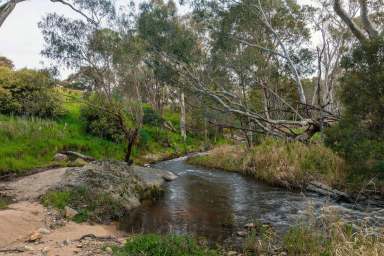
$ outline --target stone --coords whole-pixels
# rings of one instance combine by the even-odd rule
[[[39,234],[45,235],[50,234],[50,230],[49,230],[45,228],[40,228],[40,230],[39,228],[37,232],[41,233]]]
[[[245,237],[249,234],[245,231],[239,231],[235,234],[237,234],[237,236],[241,237]]]
[[[54,160],[57,161],[66,161],[68,160],[68,156],[64,154],[58,153],[56,155],[55,153]]]
[[[105,250],[107,253],[112,254],[113,252],[112,248],[110,247],[106,247]]]
[[[178,177],[177,175],[173,173],[168,171],[169,172],[167,172],[163,175],[163,179],[168,182],[176,180]]]
[[[226,256],[236,256],[239,254],[235,251],[228,251],[226,254]]]
[[[77,211],[67,206],[65,206],[64,211],[64,217],[70,219],[76,216],[78,213]]]
[[[26,251],[32,251],[35,249],[33,247],[26,245],[22,247],[21,250]]]
[[[252,229],[256,228],[256,224],[254,223],[246,223],[248,224],[244,225],[244,228],[248,229]]]
[[[71,161],[71,166],[81,167],[86,165],[89,163],[83,159],[79,158],[77,158],[77,159],[72,162]]]
[[[71,241],[67,239],[63,241],[63,245],[66,246],[70,245]]]
[[[42,235],[38,232],[36,231],[31,234],[29,236],[27,241],[30,242],[35,242],[41,239],[42,237]]]

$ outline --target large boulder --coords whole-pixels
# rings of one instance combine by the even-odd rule
[[[166,171],[157,169],[131,166],[124,162],[118,161],[94,161],[81,168],[72,168],[68,169],[58,187],[58,190],[87,191],[87,198],[103,198],[105,204],[112,205],[127,211],[140,206],[142,200],[147,199],[158,195],[164,182],[172,179],[176,177],[173,173]],[[80,212],[79,206],[83,205],[90,205],[86,202],[76,202],[78,205],[70,205]],[[101,213],[103,210],[95,209]],[[105,201],[105,198],[108,198],[109,202]]]

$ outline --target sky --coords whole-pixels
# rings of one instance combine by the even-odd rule
[[[63,14],[69,17],[78,17],[78,14],[63,6],[57,3],[55,4],[47,0],[30,0],[19,4],[14,11],[0,28],[0,56],[5,56],[13,61],[17,69],[26,67],[29,68],[43,68],[48,61],[39,54],[44,47],[44,41],[37,25],[44,15],[54,12],[59,14]],[[313,0],[299,0],[300,3],[307,3]],[[123,3],[130,1],[118,0]]]

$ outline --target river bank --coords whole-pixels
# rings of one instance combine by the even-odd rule
[[[198,155],[187,160],[190,164],[228,171],[239,172],[271,185],[301,191],[305,190],[311,183],[320,184],[346,192],[353,196],[357,200],[365,200],[368,196],[372,199],[379,200],[384,198],[382,196],[384,191],[383,182],[369,176],[358,180],[352,179],[345,161],[331,150],[320,144],[311,144],[307,145],[297,142],[286,142],[270,138],[267,138],[259,144],[250,149],[243,145],[224,145],[216,147],[204,155]]]

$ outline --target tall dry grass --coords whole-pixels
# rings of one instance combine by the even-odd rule
[[[346,174],[344,161],[332,151],[324,146],[319,144],[313,144],[307,145],[297,142],[288,142],[272,138],[266,138],[259,144],[248,150],[244,145],[226,145],[220,146],[210,151],[208,155],[192,157],[188,161],[189,163],[208,167],[240,172],[254,177],[270,184],[291,188],[302,188],[310,181],[315,180],[323,182],[331,186],[342,187],[345,182]]]

